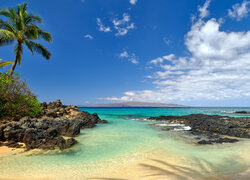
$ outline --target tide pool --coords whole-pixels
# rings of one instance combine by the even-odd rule
[[[71,149],[65,152],[45,151],[19,153],[9,156],[0,156],[0,179],[80,179],[122,178],[125,179],[181,179],[226,178],[237,179],[239,173],[246,173],[241,177],[249,177],[249,171],[250,159],[249,155],[250,149],[250,142],[247,138],[242,140],[238,143],[230,144],[207,145],[203,146],[194,144],[189,136],[182,132],[165,132],[149,125],[152,122],[133,120],[139,118],[146,118],[151,116],[168,115],[183,115],[200,113],[207,114],[214,114],[230,116],[245,116],[238,114],[234,114],[233,111],[245,110],[250,111],[250,108],[80,108],[81,110],[96,113],[103,119],[108,120],[109,124],[98,124],[95,128],[82,130],[80,135],[76,138],[79,143]]]

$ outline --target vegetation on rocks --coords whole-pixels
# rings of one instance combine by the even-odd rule
[[[11,120],[16,120],[22,117],[27,116],[33,116],[31,117],[38,116],[41,112],[42,110],[40,102],[36,99],[36,97],[27,86],[26,82],[20,80],[20,76],[17,74],[13,75],[13,76],[7,73],[0,73],[0,118],[3,119],[3,118]]]

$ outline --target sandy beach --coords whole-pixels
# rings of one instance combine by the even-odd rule
[[[39,180],[43,180],[72,179],[72,177],[77,180],[85,179],[102,180],[129,180],[127,179],[156,180],[167,179],[171,180],[194,179],[219,180],[223,179],[228,180],[241,179],[246,180],[250,178],[250,168],[238,173],[232,174],[223,175],[219,176],[214,174],[214,168],[208,162],[195,160],[191,162],[190,159],[185,159],[185,158],[163,153],[157,150],[154,152],[150,151],[146,152],[139,152],[112,159],[107,161],[94,163],[84,164],[76,166],[73,165],[69,167],[61,167],[59,166],[54,169],[47,169],[41,170],[36,169],[32,170],[32,173],[23,174],[19,174],[15,177],[11,176],[7,176],[7,178],[0,176],[0,180],[13,180],[18,179],[32,180],[34,179]],[[5,148],[5,153],[14,152]],[[244,155],[247,159],[247,155],[245,152]],[[2,150],[3,153],[3,147]]]
[[[0,149],[0,154],[1,156],[8,155],[11,153],[12,154],[13,153],[17,153],[22,152],[25,150],[21,148],[10,148],[6,146],[1,146]]]

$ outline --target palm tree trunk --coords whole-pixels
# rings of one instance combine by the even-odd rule
[[[15,60],[10,71],[10,75],[13,75],[15,68],[17,64],[19,58],[22,58],[20,57],[21,55],[21,50],[22,46],[21,48],[22,44],[19,40],[18,42],[18,44],[17,51],[15,56]]]

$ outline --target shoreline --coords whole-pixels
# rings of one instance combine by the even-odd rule
[[[70,167],[66,166],[57,168],[52,170],[48,168],[48,171],[44,170],[43,172],[38,170],[32,171],[35,175],[28,174],[21,176],[0,176],[0,180],[13,180],[20,179],[31,180],[36,179],[43,180],[72,179],[74,174],[74,179],[121,179],[145,179],[149,180],[174,179],[184,179],[188,178],[195,179],[209,179],[222,180],[249,179],[250,175],[250,168],[244,170],[239,172],[219,175],[214,174],[214,168],[204,161],[199,164],[193,165],[194,162],[190,162],[190,160],[184,157],[179,157],[176,155],[171,154],[167,154],[160,150],[155,150],[148,151],[135,152],[107,160],[102,161],[94,163],[84,164],[79,165],[75,164]],[[248,155],[245,151],[243,155],[242,153],[242,158],[246,157],[247,159]],[[80,174],[75,174],[81,172]]]

